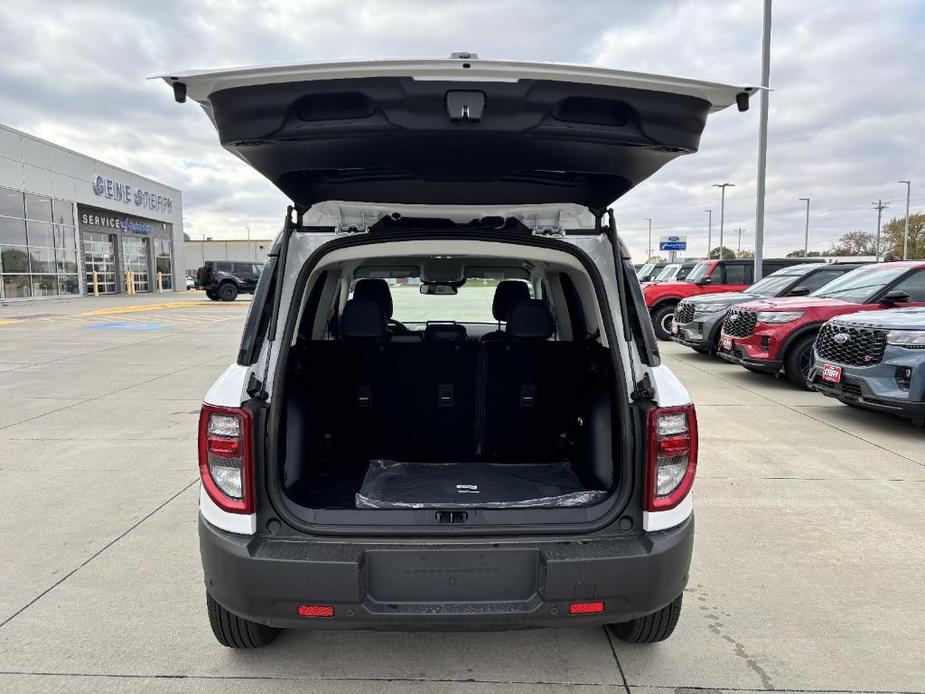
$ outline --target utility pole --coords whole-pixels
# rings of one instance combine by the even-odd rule
[[[770,42],[772,15],[772,0],[764,0],[762,33],[761,77],[759,132],[755,239],[754,278],[756,282],[762,278],[763,260],[765,189],[767,154],[768,106],[769,95],[768,91],[770,79]]]
[[[881,226],[882,211],[888,207],[888,204],[884,203],[878,199],[877,203],[872,203],[873,207],[877,210],[878,214],[877,224],[875,252],[876,258],[875,262],[880,262],[880,248]]]
[[[809,220],[809,216],[810,198],[801,198],[798,200],[806,202],[806,211],[805,230],[804,253],[804,258],[808,258],[808,242]]]
[[[904,183],[907,187],[905,221],[903,243],[903,260],[908,260],[908,244],[909,222],[911,188],[911,180],[902,180],[898,183]]]
[[[717,187],[721,188],[721,205],[720,226],[719,259],[722,259],[723,255],[724,233],[724,207],[725,191],[726,187],[734,187],[735,184],[726,182],[721,184],[713,184],[713,187]]]
[[[743,229],[741,226],[737,228],[738,235],[737,250],[737,255],[741,253],[741,237]]]
[[[707,209],[706,212],[708,212],[708,242],[707,253],[706,258],[709,259],[711,251],[712,223],[712,209]]]
[[[648,260],[651,261],[652,255],[652,218],[645,218],[648,222]]]

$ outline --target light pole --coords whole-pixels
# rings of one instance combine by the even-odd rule
[[[906,184],[907,188],[906,205],[905,220],[903,242],[903,260],[908,260],[908,243],[909,221],[911,186],[911,180],[902,180],[898,183]]]
[[[651,261],[652,257],[652,218],[645,218],[648,222],[648,261]]]
[[[743,229],[742,227],[738,227],[737,229],[738,235],[737,250],[737,254],[738,256],[741,252],[741,237]]]
[[[708,250],[706,258],[708,259],[710,258],[711,248],[712,226],[712,209],[707,209],[706,212],[708,212],[708,246],[707,250]]]
[[[808,258],[808,240],[809,222],[809,218],[810,198],[799,198],[800,201],[806,201],[805,229],[804,252],[804,258]]]
[[[255,254],[252,249],[250,241],[251,241],[250,231],[250,227],[246,226],[247,239],[248,243],[248,248],[250,252],[251,250],[252,260],[255,258]]]
[[[721,184],[713,184],[713,187],[717,187],[721,188],[721,203],[720,226],[720,232],[719,253],[718,258],[722,259],[723,254],[724,232],[724,207],[725,191],[726,187],[734,187],[735,184],[726,182]]]
[[[763,257],[764,227],[768,120],[770,76],[770,59],[772,12],[772,0],[764,0],[763,7],[761,63],[759,126],[756,204],[755,245],[753,278],[756,282],[763,277]]]

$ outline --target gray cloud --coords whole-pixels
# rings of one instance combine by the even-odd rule
[[[474,0],[464,3],[409,1],[226,2],[197,4],[168,0],[156,4],[32,2],[26,11],[11,3],[0,9],[0,121],[182,188],[187,231],[217,237],[241,237],[249,225],[254,236],[275,234],[286,201],[275,188],[221,148],[205,115],[190,104],[176,105],[162,83],[144,78],[171,70],[356,58],[444,56],[453,50],[476,50],[484,57],[573,62],[747,84],[758,83],[761,21],[759,0],[736,1],[586,2]],[[859,0],[825,4],[775,0],[766,234],[768,254],[783,253],[802,244],[802,204],[796,198],[811,196],[813,246],[825,247],[846,230],[875,227],[870,201],[881,197],[891,203],[890,214],[901,214],[905,199],[896,179],[913,178],[913,207],[925,207],[925,169],[918,145],[925,118],[925,47],[920,39],[925,22],[925,5],[915,0],[893,0],[872,6]],[[754,226],[757,108],[743,114],[730,110],[712,117],[697,155],[679,159],[615,204],[622,231],[637,255],[645,250],[644,217],[654,217],[656,233],[688,233],[694,250],[705,250],[707,208],[719,209],[718,191],[709,185],[726,179],[737,184],[727,195],[726,229],[744,228],[743,246],[751,246]]]

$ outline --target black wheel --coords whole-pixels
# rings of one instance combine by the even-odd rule
[[[810,390],[807,384],[809,373],[813,365],[813,345],[817,336],[813,334],[801,338],[790,347],[784,360],[785,375],[793,386],[805,390]]]
[[[653,643],[665,640],[672,634],[677,624],[681,610],[683,596],[679,596],[671,603],[657,612],[623,623],[609,625],[610,630],[618,639],[631,643]]]
[[[218,294],[218,298],[223,301],[229,302],[235,300],[238,294],[238,290],[237,286],[230,282],[226,282],[219,287]]]
[[[652,321],[656,337],[661,340],[665,341],[670,340],[670,335],[671,325],[675,308],[673,303],[668,305],[663,305],[656,309],[652,314]]]
[[[206,292],[207,297],[212,300],[215,301],[219,300],[219,297],[214,291],[208,290]]]
[[[280,629],[260,624],[240,617],[228,611],[207,594],[207,606],[210,625],[214,635],[220,644],[229,648],[241,649],[262,647],[268,645],[278,636]]]

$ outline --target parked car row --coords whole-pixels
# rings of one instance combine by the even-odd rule
[[[701,296],[704,287],[697,287],[698,268],[688,278],[691,288],[665,290],[662,285],[651,285],[644,290],[659,338],[667,331],[673,340],[704,354],[711,354],[755,372],[785,376],[795,387],[814,390],[850,405],[894,413],[925,424],[925,260],[871,264],[865,263],[803,264],[779,269],[747,288]],[[674,303],[670,320],[664,318],[666,297],[686,293],[690,296]]]

